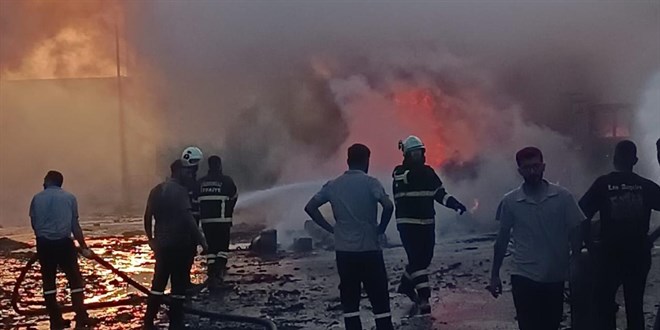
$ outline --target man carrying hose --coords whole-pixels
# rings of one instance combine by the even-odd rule
[[[93,254],[86,244],[78,219],[77,201],[74,195],[62,189],[63,175],[56,171],[49,171],[45,176],[43,184],[44,190],[34,196],[30,205],[30,212],[31,224],[36,236],[37,253],[42,275],[44,301],[50,317],[50,329],[63,329],[67,327],[56,299],[56,275],[58,266],[65,274],[69,283],[73,308],[76,313],[76,329],[86,329],[95,323],[88,315],[84,305],[84,282],[80,272],[77,257],[77,252],[71,235],[77,240],[84,256],[89,257]]]
[[[171,178],[153,188],[150,193],[144,217],[145,230],[151,247],[154,251],[156,261],[151,291],[148,299],[144,322],[144,329],[155,329],[154,320],[158,312],[168,280],[171,282],[170,325],[169,329],[184,329],[183,310],[183,305],[189,277],[189,262],[194,252],[187,248],[181,247],[201,245],[204,250],[208,249],[205,239],[199,230],[196,222],[191,211],[191,205],[185,182],[190,179],[181,160],[176,160],[171,165]],[[155,218],[154,235],[152,235],[152,218]]]

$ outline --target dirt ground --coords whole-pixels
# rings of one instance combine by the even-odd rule
[[[237,236],[227,277],[229,288],[220,293],[202,292],[188,302],[197,308],[214,311],[269,318],[275,322],[279,329],[343,329],[342,314],[338,296],[338,281],[333,252],[320,249],[303,253],[282,250],[275,256],[259,257],[246,250],[244,242],[256,228],[249,228]],[[409,318],[407,314],[411,304],[405,297],[395,292],[405,264],[405,252],[400,246],[384,249],[390,284],[390,292],[393,320],[397,329],[432,329],[455,330],[486,329],[517,329],[512,299],[507,280],[504,294],[498,299],[493,299],[485,289],[488,282],[492,255],[493,235],[484,234],[457,238],[439,238],[431,270],[432,300],[433,312],[431,316]],[[90,243],[95,252],[145,285],[149,285],[153,264],[152,255],[140,230],[141,225],[138,219],[115,219],[110,217],[85,223],[83,227],[91,238]],[[17,315],[10,307],[9,300],[17,276],[31,252],[18,246],[0,255],[0,323],[7,329],[47,329],[47,320],[43,317],[25,317]],[[142,295],[91,261],[82,261],[82,268],[88,283],[87,302],[104,301]],[[101,329],[138,329],[144,306],[138,304],[93,311],[93,316],[101,319]],[[647,320],[651,324],[660,295],[660,250],[657,246],[653,252],[654,265],[650,273],[645,299]],[[28,308],[26,304],[40,299],[40,285],[38,271],[33,269],[22,287],[23,308]],[[189,316],[188,322],[192,329],[253,329],[242,324],[214,323],[210,320]],[[0,228],[0,237],[6,237],[16,241],[31,243],[32,239],[29,228]],[[374,327],[369,302],[364,296],[361,314],[365,330]],[[204,281],[201,258],[193,270],[195,282]],[[506,261],[502,271],[503,280],[508,277],[510,265]],[[620,328],[624,328],[625,313],[621,311],[618,316]],[[570,313],[566,304],[564,328],[568,328]],[[166,327],[166,317],[162,315],[161,325]],[[60,288],[64,289],[65,281],[60,277]],[[66,300],[64,290],[59,291],[61,298]]]

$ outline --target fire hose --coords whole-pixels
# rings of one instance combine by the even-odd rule
[[[267,319],[233,314],[220,313],[198,309],[188,306],[184,306],[184,312],[190,314],[221,321],[252,324],[262,326],[266,329],[273,330],[277,330],[276,325],[271,321]],[[28,261],[21,271],[17,279],[12,293],[11,304],[16,313],[23,316],[38,316],[47,314],[46,308],[36,309],[21,309],[19,305],[20,299],[19,289],[32,265],[39,259],[35,253]],[[150,290],[143,285],[134,280],[125,273],[119,270],[96,254],[92,254],[90,258],[109,270],[127,283],[143,293],[148,295]],[[87,309],[92,310],[124,305],[131,305],[142,301],[144,299],[137,297],[132,297],[124,299],[112,301],[90,303],[85,305]],[[72,306],[64,306],[61,312],[69,312],[73,311]],[[165,303],[169,304],[169,299],[165,299]]]

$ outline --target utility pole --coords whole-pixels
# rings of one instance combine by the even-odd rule
[[[119,148],[120,174],[121,189],[120,208],[121,215],[126,215],[129,210],[130,204],[130,184],[128,172],[127,159],[126,130],[126,123],[123,98],[122,87],[121,67],[120,60],[120,42],[119,33],[118,16],[117,14],[115,22],[116,63],[117,85],[118,111],[118,126]]]

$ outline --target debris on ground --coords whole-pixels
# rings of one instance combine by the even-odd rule
[[[269,255],[276,254],[278,246],[277,241],[277,231],[273,229],[268,230],[263,231],[251,241],[250,248],[251,251],[260,254]]]
[[[311,253],[298,253],[279,251],[271,256],[256,254],[251,251],[232,249],[226,277],[226,288],[216,292],[203,291],[188,302],[191,306],[207,310],[257,317],[268,317],[281,329],[341,329],[343,312],[339,297],[335,255],[332,251],[316,250]],[[517,329],[510,285],[504,278],[510,273],[510,265],[506,261],[502,271],[505,294],[496,300],[483,288],[489,283],[492,254],[492,243],[483,235],[438,241],[431,269],[430,284],[432,288],[432,317],[408,316],[413,302],[395,290],[404,271],[407,258],[403,247],[389,248],[383,250],[389,279],[393,322],[396,328],[402,330],[427,329],[470,330],[480,329],[509,330]],[[122,233],[140,229],[122,227],[115,236],[89,237],[88,243],[96,253],[120,269],[126,270],[132,278],[148,286],[151,280],[153,261],[152,252],[143,236],[124,237]],[[0,259],[0,324],[5,328],[47,328],[47,317],[22,317],[13,312],[9,299],[17,274],[31,255],[14,252]],[[81,268],[89,288],[87,300],[104,301],[142,295],[91,261],[81,258]],[[138,304],[91,311],[91,315],[102,320],[101,328],[112,330],[139,328],[145,306]],[[189,315],[187,322],[191,328],[206,330],[231,329],[262,329],[238,323],[217,322]],[[40,278],[36,268],[29,272],[22,290],[23,305],[40,300]],[[658,281],[660,248],[653,251],[654,262],[649,277],[647,310],[653,310],[660,285]],[[373,316],[368,299],[363,293],[361,303],[363,327],[370,330],[374,327]],[[192,273],[193,283],[202,283],[206,278],[202,258],[197,258]],[[61,275],[58,279],[58,299],[67,304],[66,280]],[[250,239],[262,233],[263,227],[250,233],[242,232],[243,241],[232,240],[232,246],[249,243]],[[166,324],[166,313],[161,313],[161,325]],[[620,311],[617,315],[621,322],[626,317]],[[19,242],[18,248],[25,248],[31,245]],[[654,313],[648,313],[647,318],[650,323]],[[10,240],[0,240],[0,247]],[[135,226],[141,226],[140,221],[135,221]],[[465,250],[471,246],[478,249]],[[569,325],[565,319],[564,328]]]
[[[31,248],[31,245],[23,242],[16,241],[6,237],[2,237],[1,239],[0,237],[0,253],[1,255],[5,255],[14,251],[19,250]]]

